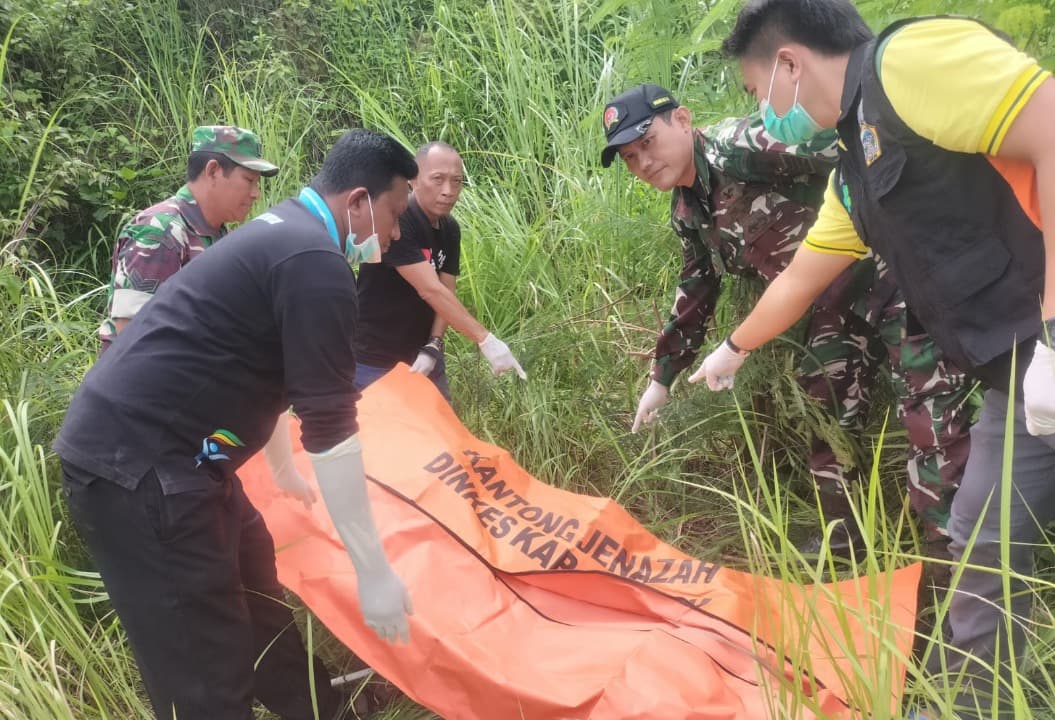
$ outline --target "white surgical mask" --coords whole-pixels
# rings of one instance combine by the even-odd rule
[[[368,193],[367,198],[371,221],[371,234],[360,243],[356,244],[356,233],[351,231],[351,223],[350,208],[346,209],[349,231],[346,237],[345,250],[346,258],[350,264],[373,263],[380,263],[382,256],[378,235],[376,231],[372,206],[372,201]]]

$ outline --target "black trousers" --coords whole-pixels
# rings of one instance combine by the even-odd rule
[[[328,673],[319,659],[309,660],[276,574],[274,543],[257,509],[249,502],[237,477],[218,481],[211,489],[164,496],[155,473],[148,473],[133,492],[101,478],[85,484],[80,470],[70,474],[64,466],[64,489],[73,520],[90,552],[129,640],[157,717],[171,720],[251,720],[253,697],[285,720],[315,719],[312,696],[316,698],[319,719],[330,720],[341,712],[339,696],[330,686]]]

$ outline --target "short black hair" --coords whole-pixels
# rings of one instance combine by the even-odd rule
[[[850,0],[749,0],[738,15],[734,28],[722,44],[723,53],[732,58],[767,59],[773,56],[781,45],[789,41],[796,42],[816,52],[830,56],[846,54],[861,44],[873,38],[874,34]]]
[[[663,120],[665,124],[670,125],[672,122],[672,118],[673,112],[678,108],[669,108],[662,111],[653,116],[654,120],[657,118]]]
[[[436,140],[427,142],[418,147],[415,154],[415,160],[419,163],[426,157],[431,150],[436,149],[453,152],[460,155],[455,147],[445,142]]]
[[[226,156],[218,152],[206,151],[196,151],[189,154],[186,175],[186,182],[192,182],[198,179],[210,160],[216,160],[220,167],[224,176],[227,177],[238,164]]]
[[[371,195],[376,196],[390,189],[396,176],[409,180],[414,179],[418,173],[418,167],[411,153],[391,136],[365,129],[352,129],[343,134],[326,155],[322,167],[311,182],[311,187],[324,197],[351,190],[357,187],[365,187]]]

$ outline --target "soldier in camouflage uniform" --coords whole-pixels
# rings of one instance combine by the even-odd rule
[[[100,328],[101,352],[106,350],[124,326],[155,293],[159,285],[226,233],[225,224],[244,221],[259,193],[259,178],[276,175],[278,167],[261,158],[261,144],[255,133],[233,126],[201,126],[193,131],[185,184],[171,197],[139,213],[119,234],[112,258],[112,274],[105,319]]]
[[[834,136],[789,149],[766,134],[759,117],[730,118],[702,130],[692,130],[689,109],[680,106],[667,90],[646,84],[625,92],[606,105],[603,121],[608,142],[601,159],[606,168],[618,153],[636,176],[660,190],[672,191],[671,220],[683,248],[683,265],[672,314],[658,335],[650,384],[641,398],[632,431],[651,421],[669,398],[669,388],[677,375],[693,361],[704,340],[721,288],[721,276],[726,272],[770,282],[786,267],[815,219],[835,156]],[[912,448],[908,468],[910,498],[927,538],[943,548],[948,510],[968,455],[971,407],[967,400],[974,384],[944,359],[931,340],[915,324],[880,258],[869,257],[848,268],[815,304],[808,322],[800,383],[805,392],[830,410],[848,432],[861,432],[881,361],[890,360],[898,402],[898,416],[907,430]],[[833,449],[818,437],[812,445],[809,461],[827,516],[849,518],[846,488],[860,474],[839,462]],[[849,549],[856,527],[846,522],[846,532],[833,543],[833,549]]]

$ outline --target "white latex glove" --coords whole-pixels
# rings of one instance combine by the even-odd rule
[[[352,561],[357,574],[359,599],[365,623],[387,642],[409,641],[409,628],[406,616],[412,614],[411,600],[405,586],[389,564],[373,518],[368,496],[359,435],[353,435],[330,450],[319,454],[309,453],[326,507]]]
[[[510,370],[515,370],[520,378],[526,380],[527,376],[516,359],[512,354],[508,346],[490,332],[478,345],[481,351],[491,366],[493,373],[496,377]]]
[[[410,369],[411,372],[418,373],[428,376],[435,368],[437,361],[432,355],[423,351],[419,351],[416,359]]]
[[[656,419],[659,409],[669,402],[669,388],[656,381],[652,380],[640,398],[634,422],[631,429],[631,433],[637,433],[642,424],[650,424]]]
[[[1047,345],[1043,337],[1037,341],[1032,360],[1025,374],[1022,387],[1027,429],[1029,433],[1035,436],[1049,435],[1055,432],[1055,352]]]
[[[284,413],[279,417],[272,435],[263,450],[275,483],[284,493],[300,501],[309,509],[316,500],[315,494],[308,482],[298,473],[293,459],[289,428],[288,414]]]
[[[715,391],[733,388],[735,375],[746,359],[749,353],[738,353],[731,348],[727,341],[723,341],[720,345],[705,358],[698,370],[688,379],[693,384],[705,379],[710,390]]]

